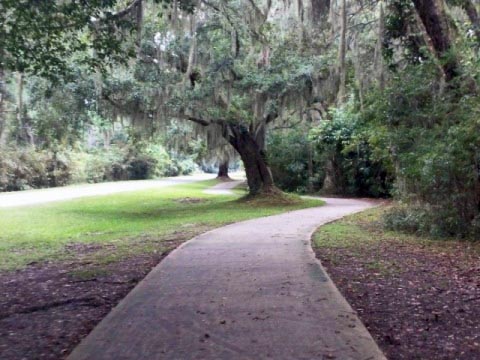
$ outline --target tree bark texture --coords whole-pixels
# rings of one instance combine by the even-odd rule
[[[346,29],[347,25],[346,6],[346,0],[342,0],[341,15],[340,41],[339,47],[338,58],[339,65],[338,69],[339,81],[339,89],[337,99],[337,104],[341,104],[345,101],[346,87]]]
[[[244,165],[245,170],[250,193],[252,195],[256,195],[262,193],[270,193],[275,192],[276,188],[273,179],[271,171],[267,163],[265,151],[261,149],[255,139],[255,136],[251,134],[245,126],[239,125],[230,125],[229,128],[231,133],[228,137],[229,143],[233,146],[240,156]]]
[[[383,91],[385,87],[385,78],[384,69],[383,52],[382,54],[384,40],[385,28],[385,19],[383,2],[380,2],[378,29],[377,40],[374,57],[374,66],[376,74],[376,78],[379,88]]]
[[[184,82],[187,83],[190,79],[190,84],[193,88],[195,86],[195,82],[192,77],[195,61],[197,46],[196,31],[196,22],[195,13],[190,16],[190,32],[191,42],[189,51],[188,62],[185,78]]]
[[[364,108],[364,81],[363,66],[360,52],[360,48],[358,43],[357,34],[354,35],[353,47],[354,55],[353,60],[355,75],[358,91],[358,96],[360,103],[360,107],[363,112]]]
[[[312,143],[309,140],[308,145],[308,166],[307,170],[308,172],[308,176],[307,189],[308,193],[313,193],[314,190],[313,185],[314,168],[313,159],[313,154],[314,152]]]
[[[225,179],[229,178],[228,169],[229,171],[229,161],[227,160],[225,160],[220,163],[218,173],[217,178]]]
[[[480,42],[480,19],[477,10],[475,6],[471,0],[464,0],[462,6],[467,14],[468,17],[472,25],[475,34],[476,40]]]
[[[325,25],[327,21],[330,10],[330,0],[311,0],[312,15],[312,19],[314,26],[318,28],[322,28],[326,26]]]
[[[6,141],[7,128],[6,113],[5,99],[6,97],[6,91],[4,75],[5,75],[4,71],[1,67],[0,70],[0,146],[5,145]]]
[[[136,28],[137,26],[136,32],[137,30],[136,39],[136,43],[137,57],[139,56],[141,49],[141,42],[143,33],[144,11],[144,7],[143,0],[140,0],[136,7]]]
[[[425,27],[427,33],[430,38],[437,57],[442,63],[442,68],[447,82],[455,78],[459,75],[459,66],[458,61],[454,55],[449,52],[452,50],[453,45],[447,17],[443,0],[413,0],[415,8],[421,20]]]
[[[325,194],[335,194],[337,193],[337,189],[335,179],[335,169],[334,164],[332,159],[329,159],[326,164],[325,171],[325,177],[322,188],[322,192]]]

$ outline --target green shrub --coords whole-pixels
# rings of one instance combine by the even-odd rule
[[[16,149],[10,148],[0,150],[0,191],[14,191],[55,186],[61,186],[69,184],[73,170],[71,161],[67,153],[47,151],[47,150],[38,151],[30,147]]]
[[[333,109],[330,113],[330,119],[324,121],[317,127],[310,130],[310,136],[316,145],[319,165],[325,168],[330,168],[330,179],[333,183],[333,189],[328,189],[340,195],[374,197],[387,197],[391,194],[393,179],[391,168],[389,161],[375,150],[375,146],[371,144],[371,137],[367,127],[359,116],[360,112],[352,101],[341,108]]]
[[[48,187],[65,186],[71,182],[72,173],[75,172],[69,153],[65,152],[54,152],[48,154],[48,158],[46,161],[46,170],[48,178]]]
[[[383,218],[385,226],[387,229],[396,231],[401,230],[410,233],[420,233],[422,228],[426,222],[425,215],[426,217],[426,210],[418,208],[413,208],[406,206],[399,206],[391,209],[385,214]]]
[[[377,132],[377,148],[383,148],[390,158],[395,170],[396,179],[395,188],[396,197],[404,202],[408,208],[393,211],[386,219],[386,223],[390,228],[426,234],[438,237],[468,237],[478,233],[480,212],[480,142],[479,101],[478,97],[464,95],[452,89],[439,90],[436,67],[427,64],[408,68],[395,78],[383,94],[372,95],[365,116],[373,130]]]
[[[283,190],[287,191],[304,193],[310,190],[314,191],[318,190],[323,176],[323,168],[314,165],[312,158],[312,178],[309,178],[308,162],[310,157],[314,157],[314,150],[311,146],[307,136],[307,132],[299,129],[272,132],[267,138],[267,150],[268,160],[276,185]]]
[[[170,169],[172,166],[172,160],[170,156],[163,145],[154,143],[141,143],[132,154],[133,156],[129,164],[139,171],[143,168],[143,175],[142,173],[143,179],[167,176],[175,176],[170,174],[171,173]]]
[[[144,155],[139,155],[128,162],[128,178],[132,180],[136,180],[147,179],[152,178],[152,173],[154,172],[156,165],[155,159],[149,157]]]
[[[185,156],[181,156],[174,154],[172,156],[172,165],[171,170],[176,169],[176,171],[172,171],[170,176],[185,175],[191,174],[193,172],[198,168],[198,166],[191,157]]]
[[[479,229],[478,218],[468,222],[458,216],[455,208],[445,208],[438,206],[435,207],[417,204],[418,205],[405,205],[394,207],[387,212],[383,218],[385,227],[390,230],[399,231],[437,238],[454,237],[461,238],[474,237],[480,234]]]
[[[61,151],[39,150],[31,147],[0,149],[0,191],[15,191],[36,188],[62,186],[73,183],[95,183],[107,181],[132,180],[148,179],[166,176],[186,175],[194,171],[197,166],[191,158],[177,155],[171,157],[162,145],[155,144],[140,144],[136,145],[111,146],[107,148],[99,148],[86,152],[78,150],[67,150]]]
[[[105,181],[128,180],[128,173],[127,168],[124,163],[124,159],[126,155],[125,150],[116,146],[112,146],[107,149],[97,149],[89,153],[84,159],[84,163],[81,164],[84,166],[85,182],[96,183]]]

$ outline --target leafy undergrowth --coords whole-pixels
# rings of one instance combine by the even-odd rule
[[[29,207],[20,207],[0,210],[0,270],[17,269],[33,263],[48,260],[64,260],[73,259],[78,256],[77,248],[88,249],[80,252],[84,258],[93,258],[94,261],[109,262],[131,255],[154,251],[164,251],[163,241],[177,237],[191,237],[206,230],[226,224],[251,218],[276,214],[286,211],[320,205],[318,200],[287,202],[253,200],[255,207],[248,201],[238,200],[241,196],[214,196],[201,193],[204,189],[215,184],[215,180],[179,186],[88,198]]]
[[[441,241],[384,231],[379,220],[386,207],[382,207],[351,216],[320,228],[313,238],[316,253],[340,290],[358,314],[389,359],[480,359],[480,252],[480,244],[453,240]]]

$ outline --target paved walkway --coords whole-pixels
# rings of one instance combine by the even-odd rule
[[[187,176],[170,177],[154,180],[124,181],[93,184],[77,185],[62,187],[45,189],[22,191],[16,192],[0,193],[0,208],[37,204],[67,200],[84,197],[104,195],[140,190],[170,186],[193,182],[197,181],[214,179],[216,174],[195,174]]]
[[[369,207],[369,203],[357,200],[327,199],[327,206],[241,222],[210,231],[184,244],[165,259],[104,319],[70,356],[69,360],[172,359],[180,360],[197,359],[330,359],[349,360],[385,359],[370,335],[331,281],[315,257],[310,245],[310,236],[317,226]]]
[[[232,190],[233,189],[241,184],[245,182],[245,180],[233,180],[232,178],[232,181],[223,182],[216,185],[205,190],[204,189],[204,193],[212,195],[232,195],[234,194]]]

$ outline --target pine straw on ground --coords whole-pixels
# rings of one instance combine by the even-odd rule
[[[345,219],[320,229],[314,239],[317,245],[315,251],[335,283],[367,327],[390,360],[405,359],[411,360],[420,359],[480,359],[480,244],[455,241],[436,241],[383,231],[379,221],[381,210],[377,209]]]

